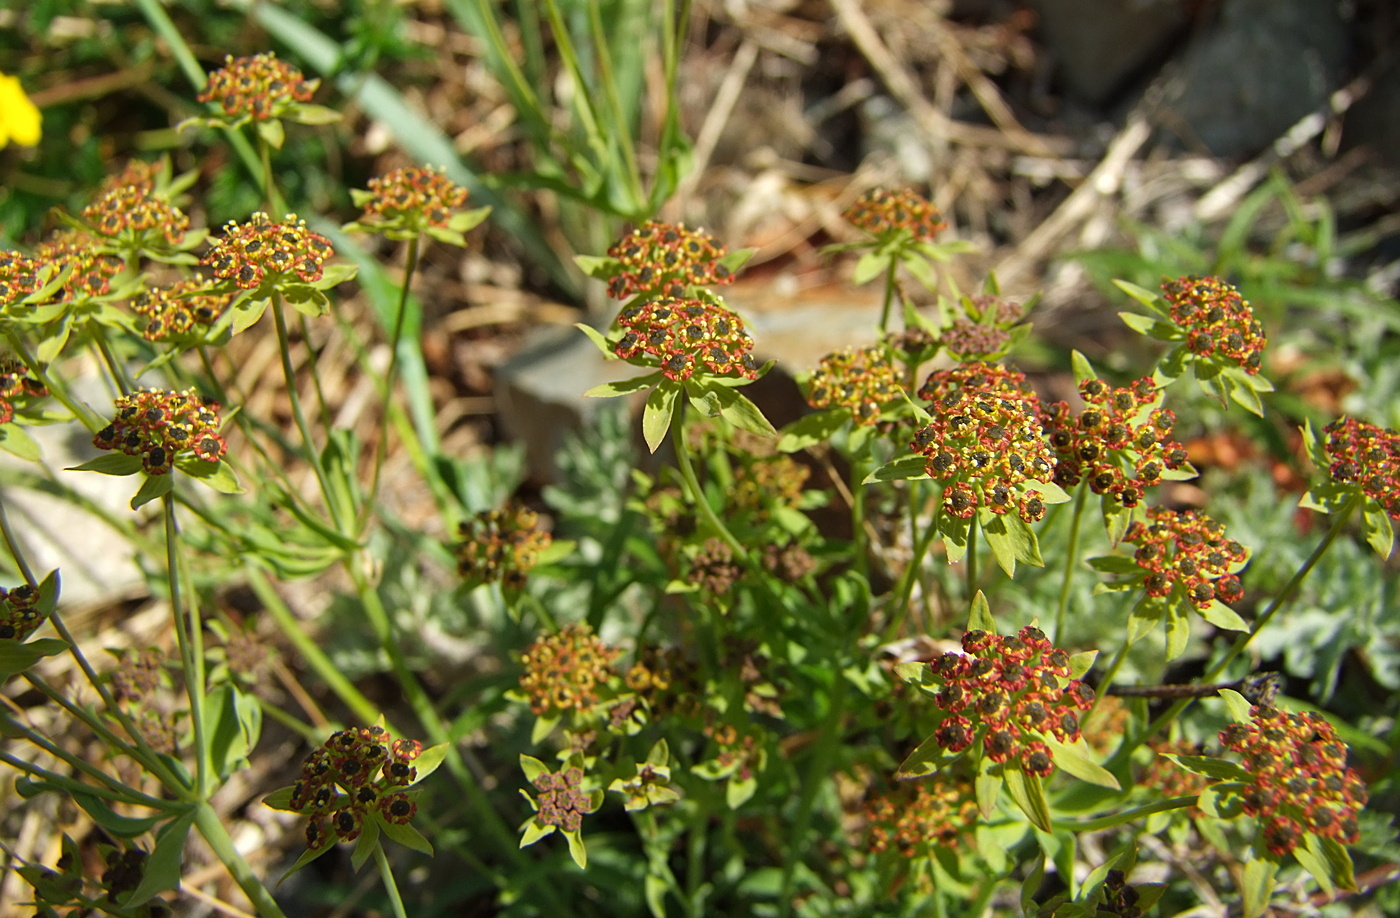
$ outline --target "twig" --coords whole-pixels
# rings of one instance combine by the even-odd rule
[[[757,59],[759,48],[758,42],[746,36],[740,44],[729,66],[697,136],[693,151],[693,165],[678,190],[677,197],[682,201],[689,200],[706,167],[742,93],[749,74]]]

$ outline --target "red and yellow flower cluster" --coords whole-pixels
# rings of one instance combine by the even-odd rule
[[[197,97],[200,102],[217,104],[226,116],[264,121],[279,117],[280,112],[290,104],[309,102],[320,80],[306,80],[300,70],[268,52],[259,55],[237,58],[226,56],[224,67],[211,73],[204,88]]]
[[[621,271],[609,279],[608,294],[615,299],[625,299],[638,292],[673,297],[683,297],[687,287],[732,283],[734,274],[720,261],[726,254],[724,247],[705,231],[688,229],[684,225],[650,221],[617,242],[607,251],[607,255],[621,263]]]
[[[40,398],[47,395],[47,389],[39,380],[29,375],[26,367],[19,361],[12,358],[0,358],[0,424],[8,423],[15,418],[15,401],[21,399]]]
[[[447,178],[443,170],[417,166],[397,169],[368,181],[369,198],[363,202],[361,222],[368,224],[402,224],[418,228],[435,227],[447,229],[453,211],[463,206],[469,195],[468,190]]]
[[[1207,608],[1215,599],[1227,604],[1239,600],[1244,592],[1236,573],[1248,558],[1248,551],[1238,542],[1225,538],[1223,525],[1207,516],[1195,511],[1175,511],[1165,508],[1152,508],[1146,523],[1134,521],[1123,540],[1138,546],[1134,556],[1137,565],[1145,571],[1143,587],[1149,597],[1168,597],[1179,587],[1197,608]]]
[[[1234,287],[1216,278],[1185,276],[1163,284],[1162,289],[1172,319],[1186,334],[1186,348],[1197,356],[1235,364],[1251,374],[1259,373],[1266,338],[1262,326],[1254,317],[1250,306]]]
[[[1052,645],[1040,629],[1027,625],[1015,636],[1001,636],[981,630],[968,631],[962,638],[963,653],[946,652],[928,664],[931,675],[943,685],[935,696],[937,706],[949,714],[933,735],[943,749],[956,754],[980,742],[983,755],[996,763],[1012,762],[1027,773],[1046,777],[1054,770],[1053,757],[1043,737],[1050,736],[1066,744],[1076,741],[1080,734],[1080,712],[1091,709],[1095,695],[1091,687],[1071,676],[1069,655]]]
[[[930,403],[931,422],[916,433],[910,448],[925,457],[927,474],[944,486],[944,508],[959,518],[970,518],[982,506],[1000,514],[1013,509],[1027,522],[1039,521],[1046,511],[1039,491],[1023,487],[1027,481],[1049,482],[1053,475],[1053,457],[1044,438],[1039,415],[1039,403],[1022,374],[999,365],[973,363],[933,372],[917,394]]]
[[[947,227],[938,208],[921,196],[909,190],[892,191],[887,189],[877,188],[864,194],[843,213],[844,219],[877,238],[906,232],[915,242],[930,242]]]
[[[1151,378],[1142,378],[1128,387],[1111,387],[1101,380],[1090,378],[1079,384],[1085,406],[1076,419],[1068,403],[1063,401],[1050,405],[1043,415],[1044,426],[1057,456],[1055,482],[1068,489],[1086,478],[1093,493],[1110,496],[1127,508],[1139,505],[1147,488],[1162,481],[1162,471],[1181,469],[1186,463],[1186,453],[1180,444],[1169,439],[1175,419],[1171,410],[1153,407],[1158,392]]]
[[[176,246],[181,243],[190,226],[189,219],[184,213],[144,184],[113,186],[80,212],[84,222],[96,234],[119,245],[142,246],[161,245]]]
[[[551,544],[551,536],[539,527],[539,516],[528,508],[516,507],[482,512],[459,525],[460,541],[455,549],[460,574],[469,581],[478,582],[500,581],[507,589],[520,589],[524,587],[527,574],[537,565],[541,552]]]
[[[15,251],[0,251],[0,309],[19,301],[33,293],[39,287],[38,276],[39,265],[31,258]]]
[[[626,330],[614,346],[614,352],[624,360],[659,365],[666,378],[678,382],[688,380],[698,371],[717,376],[753,379],[757,377],[757,366],[752,354],[753,340],[739,316],[723,306],[702,300],[665,297],[625,308],[616,321]]]
[[[191,390],[183,392],[152,390],[139,390],[115,400],[116,416],[112,422],[96,434],[93,442],[98,449],[115,450],[141,458],[142,466],[149,475],[162,475],[170,472],[180,454],[187,451],[202,460],[218,463],[228,448],[219,432],[218,403],[200,397]]]
[[[61,230],[35,248],[35,257],[37,261],[51,265],[57,270],[72,269],[63,284],[62,295],[64,299],[73,300],[102,296],[110,292],[112,279],[121,270],[122,262],[118,257],[101,251],[97,248],[97,240],[81,230]]]
[[[161,341],[184,336],[197,331],[205,331],[217,321],[232,300],[233,294],[210,292],[208,283],[193,279],[186,279],[164,288],[149,288],[135,295],[130,304],[133,311],[147,320],[142,334],[149,341]]]
[[[293,273],[300,281],[309,283],[321,279],[324,260],[334,253],[328,238],[308,230],[304,220],[291,213],[282,221],[274,221],[266,213],[256,212],[243,225],[230,220],[224,227],[224,236],[214,241],[212,248],[201,261],[220,279],[232,279],[239,288],[256,289],[267,279],[288,280]]]
[[[387,822],[400,825],[408,823],[416,813],[418,807],[403,790],[417,780],[417,770],[413,764],[423,749],[417,740],[394,739],[384,727],[372,726],[338,731],[305,759],[299,779],[293,787],[288,808],[312,817],[305,830],[308,848],[319,849],[331,843],[333,836],[348,843],[358,838],[368,816],[375,811]]]
[[[877,853],[893,849],[906,858],[926,856],[930,846],[956,847],[960,838],[970,835],[980,818],[972,783],[937,774],[903,785],[897,792],[877,796],[865,807],[870,849]]]
[[[1357,817],[1368,796],[1365,782],[1346,763],[1346,747],[1327,720],[1314,713],[1292,713],[1257,705],[1250,709],[1252,722],[1231,724],[1218,734],[1223,746],[1243,756],[1242,767],[1254,777],[1241,795],[1244,812],[1261,820],[1265,845],[1276,855],[1285,855],[1304,842],[1304,832],[1334,839],[1343,844],[1353,844],[1359,839]]]
[[[843,408],[849,410],[856,425],[873,425],[878,421],[882,408],[900,395],[899,374],[887,350],[878,345],[863,348],[842,350],[825,356],[811,377],[806,396],[808,403],[816,409]]]
[[[1366,496],[1379,502],[1387,515],[1400,521],[1400,432],[1348,418],[1333,422],[1323,431],[1328,435],[1326,450],[1332,461],[1328,471],[1335,482],[1340,484],[1359,488]]]
[[[565,626],[555,633],[538,639],[521,657],[525,672],[520,681],[521,688],[528,697],[533,712],[538,715],[587,710],[600,701],[598,689],[617,676],[613,666],[622,651],[605,644],[585,623],[577,622]]]
[[[8,640],[21,642],[43,622],[43,616],[38,610],[39,591],[34,587],[25,584],[9,589],[0,586],[0,641]]]

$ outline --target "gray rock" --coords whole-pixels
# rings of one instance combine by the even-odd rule
[[[1341,78],[1345,62],[1347,37],[1336,0],[1226,0],[1219,23],[1193,40],[1180,61],[1180,71],[1164,94],[1160,125],[1189,147],[1202,148],[1217,156],[1250,155],[1264,148],[1301,118],[1324,103]]]
[[[1099,105],[1111,99],[1138,70],[1161,54],[1187,23],[1181,0],[1036,0],[1044,41],[1054,58],[1056,69],[1068,90],[1089,104]]]
[[[1400,169],[1400,62],[1394,62],[1379,75],[1369,91],[1346,115],[1343,134],[1344,144],[1347,148],[1364,147],[1369,148],[1378,161],[1394,169]]]

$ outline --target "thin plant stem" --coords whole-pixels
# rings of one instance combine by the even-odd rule
[[[672,427],[672,442],[681,474],[692,501],[710,526],[735,554],[753,567],[748,550],[728,528],[714,510],[707,499],[694,470],[689,448],[685,438],[685,418],[684,395],[677,398]]]
[[[975,513],[969,521],[965,562],[966,588],[966,595],[969,602],[975,597],[977,590],[978,576],[977,563],[979,515]]]
[[[237,849],[218,815],[207,802],[199,802],[194,811],[196,828],[253,905],[258,918],[286,918],[285,914],[273,898],[269,891]]]
[[[922,566],[923,559],[939,531],[943,509],[943,501],[939,500],[929,524],[914,542],[912,555],[895,588],[896,604],[891,617],[892,626],[886,637],[887,641],[894,638],[893,625],[901,621],[907,613],[907,608],[912,599],[913,588],[918,579],[918,573]],[[911,506],[911,526],[917,515],[917,506]]]
[[[1066,551],[1066,559],[1056,612],[1054,633],[1051,637],[1052,642],[1063,640],[1065,633],[1065,625],[1069,595],[1076,563],[1078,559],[1078,547],[1083,509],[1086,502],[1087,488],[1082,480],[1076,490]]]
[[[23,578],[30,587],[37,589],[39,583],[34,574],[21,547],[16,534],[13,530],[6,511],[8,500],[4,494],[4,489],[0,487],[0,534],[3,538],[9,553],[16,563]]]
[[[22,772],[33,775],[72,793],[88,794],[106,800],[147,807],[164,811],[168,811],[178,808],[181,804],[148,796],[123,785],[117,784],[122,790],[118,792],[103,787],[86,784],[73,778],[40,766],[7,752],[0,751],[0,761]]]
[[[1114,681],[1126,657],[1127,652],[1131,644],[1127,634],[1124,635],[1124,640],[1097,685],[1095,697],[1089,710],[1081,720],[1085,723],[1089,722],[1096,712]]]
[[[884,292],[879,325],[879,330],[882,335],[887,332],[890,311],[897,287],[896,280],[896,275],[898,264],[897,260],[892,259],[887,268],[885,276]]]
[[[295,370],[291,357],[290,344],[281,295],[275,293],[272,298],[272,308],[283,372],[295,422],[303,441],[305,457],[313,468],[332,519],[336,521],[337,527],[341,525],[339,504],[335,498],[309,427],[302,404],[297,384]]]
[[[1358,492],[1333,517],[1332,525],[1314,550],[1256,620],[1249,632],[1238,637],[1230,649],[1201,679],[1206,683],[1216,681],[1231,662],[1238,657],[1253,639],[1294,596],[1304,580],[1340,534],[1352,515],[1366,498]],[[1115,763],[1121,760],[1176,719],[1196,699],[1188,697],[1176,701],[1161,715],[1151,722],[1131,749],[1126,742],[1114,756]]]
[[[117,389],[122,396],[130,395],[133,389],[133,384],[127,375],[125,367],[118,361],[102,326],[93,324],[93,336],[99,351]]]
[[[182,662],[186,692],[189,703],[196,757],[195,793],[199,801],[207,800],[210,792],[211,754],[204,714],[205,676],[202,630],[197,598],[190,602],[187,617],[182,587],[179,553],[179,534],[173,493],[167,493],[163,498],[169,591],[173,618],[176,624],[176,636]]]
[[[265,197],[271,218],[276,221],[281,221],[287,213],[285,203],[275,183],[270,161],[271,151],[270,145],[259,135],[258,142],[258,150],[264,188]]]
[[[55,397],[72,415],[94,433],[99,431],[107,424],[96,412],[75,402],[64,387],[55,385],[22,341],[12,330],[6,333],[8,342],[28,371],[45,386],[49,393]]]
[[[307,357],[307,362],[317,399],[319,419],[323,429],[329,431],[333,425],[321,375],[319,371],[319,355],[313,346],[310,326],[305,314],[298,312],[297,319],[302,338],[306,345]]]
[[[377,843],[374,846],[374,858],[380,874],[382,881],[389,896],[391,907],[396,918],[408,918],[391,866],[381,844]]]
[[[371,482],[363,509],[364,516],[360,523],[361,531],[367,524],[379,491],[382,471],[387,452],[388,426],[390,418],[389,406],[392,399],[399,361],[399,350],[409,305],[411,282],[419,261],[421,236],[416,234],[409,242],[394,325],[390,341],[390,359],[381,385],[381,403],[384,407],[381,415],[372,470]]]

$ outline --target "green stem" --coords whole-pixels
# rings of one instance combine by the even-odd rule
[[[1068,602],[1073,575],[1078,558],[1078,549],[1082,514],[1086,500],[1087,486],[1081,481],[1076,490],[1070,526],[1070,530],[1066,552],[1066,560],[1055,619],[1055,628],[1051,638],[1052,642],[1058,642],[1064,639],[1066,618]]]
[[[975,596],[977,591],[978,574],[977,567],[977,536],[979,525],[979,515],[974,513],[969,522],[965,563],[966,587],[966,594],[969,604]]]
[[[206,685],[202,627],[197,596],[190,602],[187,616],[182,589],[179,554],[179,537],[174,496],[172,491],[163,497],[169,590],[187,697],[189,702],[196,757],[195,795],[200,802],[207,800],[210,793],[211,749],[205,722],[204,702]]]
[[[321,374],[319,372],[319,356],[316,349],[312,344],[312,339],[310,325],[305,314],[298,312],[297,319],[302,339],[306,343],[307,355],[307,364],[316,394],[319,418],[322,428],[328,431],[332,428],[332,420]]]
[[[1123,641],[1098,684],[1094,699],[1089,711],[1082,717],[1082,722],[1087,723],[1092,719],[1114,681],[1126,657],[1127,652],[1131,644],[1126,633]]]
[[[927,527],[914,543],[912,555],[896,586],[894,593],[896,597],[896,605],[891,614],[892,629],[886,634],[886,640],[892,640],[897,635],[892,626],[903,620],[912,599],[912,592],[922,565],[923,559],[932,543],[938,535],[943,506],[941,498]],[[911,506],[911,524],[917,519],[918,506]],[[918,486],[911,482],[911,487]]]
[[[98,346],[99,351],[116,387],[123,396],[128,395],[133,391],[133,385],[127,375],[125,367],[118,361],[103,328],[99,325],[93,324],[93,336]]]
[[[674,450],[682,477],[693,503],[714,531],[747,566],[754,567],[749,552],[719,517],[707,499],[694,470],[685,433],[685,397],[682,393],[677,398],[671,431]]]
[[[270,145],[259,134],[258,141],[258,151],[265,194],[270,217],[275,221],[281,221],[287,212],[285,203],[280,193],[277,189],[270,161],[271,151]]]
[[[290,344],[281,294],[273,294],[272,307],[283,372],[295,422],[302,439],[305,457],[312,467],[317,479],[329,512],[339,528],[341,523],[339,505],[334,495],[314,442],[304,411],[298,389],[295,370],[291,357]]]
[[[126,785],[55,743],[37,731],[19,722],[12,717],[4,716],[6,730],[17,734],[23,739],[63,761],[105,787],[106,791],[89,790],[107,798],[141,806],[164,807],[169,806],[170,802],[147,795]],[[129,755],[139,763],[145,765],[138,756],[133,755],[132,749],[109,732],[102,737],[105,743],[108,739],[116,740],[118,745],[110,747],[111,751]],[[41,680],[26,674],[31,684],[38,688],[49,698],[56,700],[59,694]],[[38,766],[33,766],[36,772],[45,771]]]
[[[591,0],[587,4],[590,31],[594,47],[599,78],[608,110],[613,122],[612,139],[618,144],[626,171],[626,177],[636,203],[645,208],[646,200],[641,173],[637,159],[631,125],[629,124],[619,96],[617,82],[608,45],[607,34],[598,0]]]
[[[117,783],[118,791],[86,784],[73,778],[50,770],[4,751],[0,751],[0,761],[24,773],[32,775],[71,793],[86,794],[105,800],[167,811],[178,809],[182,804],[154,798]]]
[[[5,496],[4,489],[0,487],[0,533],[11,556],[15,561],[24,580],[32,588],[38,589],[39,584],[21,548],[16,534],[13,530],[6,511],[8,500]]]
[[[377,842],[374,846],[374,856],[380,875],[390,899],[391,907],[396,918],[408,918],[391,866],[381,844]]]
[[[1195,806],[1198,801],[1198,796],[1181,796],[1158,801],[1093,819],[1061,823],[1057,827],[1065,828],[1075,833],[1098,831],[1116,827],[1156,813],[1163,812]]]
[[[1292,577],[1276,595],[1264,612],[1256,619],[1250,631],[1237,639],[1230,649],[1203,677],[1202,682],[1209,683],[1215,681],[1270,621],[1295,595],[1301,584],[1339,535],[1352,515],[1365,500],[1364,494],[1356,493],[1333,517],[1333,522],[1327,533]],[[1196,699],[1186,698],[1178,700],[1150,724],[1134,746],[1145,742],[1177,718]],[[1133,750],[1125,744],[1113,758],[1118,762]]]
[[[238,851],[218,815],[207,802],[200,802],[195,809],[195,824],[205,841],[224,865],[252,904],[259,918],[285,918],[285,914],[275,901],[267,888],[253,871],[251,867]]]
[[[371,483],[364,506],[364,515],[359,527],[362,531],[367,524],[379,491],[382,469],[387,453],[388,426],[390,418],[389,406],[392,398],[399,361],[399,350],[408,311],[410,286],[419,261],[421,235],[415,235],[409,242],[403,278],[391,340],[390,361],[383,378],[381,389],[381,402],[384,407],[381,415],[373,465]]]
[[[75,418],[95,434],[106,425],[106,421],[86,406],[79,406],[72,398],[64,387],[55,385],[25,345],[13,331],[8,331],[6,336],[12,348],[26,368]]]
[[[891,259],[886,271],[883,298],[879,328],[881,335],[885,334],[887,330],[889,315],[897,287],[896,278],[898,263],[897,259]]]

